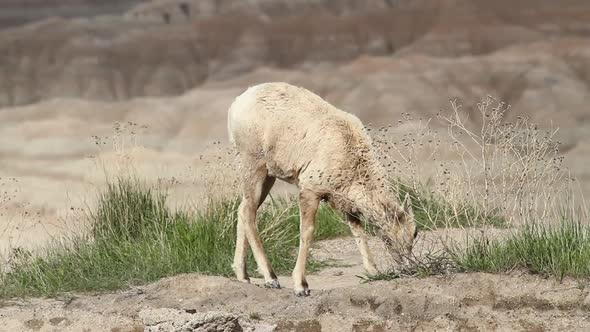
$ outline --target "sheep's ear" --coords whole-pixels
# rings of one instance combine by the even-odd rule
[[[407,213],[411,215],[413,215],[413,211],[411,199],[409,193],[406,193],[404,200],[402,204],[404,210]]]

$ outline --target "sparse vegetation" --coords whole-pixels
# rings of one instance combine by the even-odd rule
[[[111,184],[99,195],[97,208],[88,214],[91,222],[88,232],[52,244],[43,253],[33,254],[25,250],[15,250],[10,265],[6,266],[1,278],[0,297],[39,295],[48,296],[71,291],[96,291],[122,288],[181,273],[194,272],[232,277],[231,262],[233,256],[237,206],[240,199],[215,200],[201,212],[181,211],[171,211],[166,205],[166,193],[158,188],[149,188],[136,180],[121,179]],[[260,233],[269,257],[279,273],[289,273],[293,267],[299,238],[299,210],[296,200],[269,197],[268,201],[260,210],[258,216]],[[342,214],[323,204],[317,214],[318,225],[313,239],[318,240],[348,235],[351,231],[342,220]],[[427,229],[441,225],[429,225],[428,220],[438,220],[424,217],[419,213],[441,213],[444,202],[434,199],[428,204],[423,198],[415,201],[421,227]],[[369,276],[367,280],[390,279],[396,275],[385,273],[379,276]],[[312,271],[326,266],[325,262],[312,261],[309,267]],[[249,253],[250,273],[255,273],[253,256]],[[400,185],[404,193],[410,189]],[[370,228],[370,233],[375,235],[376,229]]]
[[[571,181],[562,165],[562,158],[552,132],[544,133],[524,118],[512,126],[503,122],[504,105],[492,106],[495,100],[490,97],[479,105],[484,128],[478,133],[468,128],[458,114],[458,102],[452,102],[455,117],[444,118],[449,124],[453,151],[460,156],[459,163],[435,165],[441,169],[429,175],[421,174],[419,155],[438,156],[441,139],[423,126],[398,141],[383,137],[387,129],[381,129],[375,140],[380,147],[385,161],[390,160],[391,185],[401,199],[410,195],[416,220],[421,231],[449,228],[478,229],[478,236],[468,236],[466,243],[452,243],[441,238],[442,248],[409,258],[411,265],[402,268],[385,270],[376,275],[359,276],[363,282],[394,279],[403,276],[422,277],[459,271],[501,272],[516,269],[560,277],[586,277],[590,275],[590,229],[584,217],[573,217],[572,212],[562,213]],[[73,291],[96,291],[122,288],[181,273],[192,272],[233,277],[231,265],[234,252],[238,199],[232,167],[220,160],[229,153],[220,149],[210,170],[203,171],[203,184],[209,193],[205,205],[195,209],[172,210],[167,204],[167,193],[159,185],[149,186],[132,179],[127,158],[117,169],[122,177],[110,179],[106,188],[98,197],[98,205],[88,213],[89,227],[85,232],[53,243],[40,253],[16,248],[0,275],[0,297],[52,295]],[[297,200],[270,195],[258,213],[258,226],[268,257],[279,274],[291,273],[299,240],[299,211]],[[349,235],[350,231],[340,213],[323,204],[318,212],[314,241]],[[122,129],[116,124],[113,146],[117,151],[129,149]],[[507,237],[493,237],[485,231],[490,226],[513,232]],[[310,260],[308,270],[325,268],[331,263]],[[256,276],[254,257],[248,254],[250,274]],[[475,144],[471,148],[461,143],[461,132]],[[377,229],[369,227],[369,234],[378,235]],[[563,221],[555,226],[550,223],[560,217]],[[96,142],[100,149],[107,144],[100,140]]]
[[[468,271],[505,272],[515,270],[523,270],[533,273],[555,276],[561,279],[566,276],[573,277],[590,277],[590,225],[575,217],[564,217],[558,225],[549,225],[538,222],[529,222],[506,239],[491,239],[487,237],[473,238],[466,249],[459,249],[454,252],[454,258],[458,265]]]
[[[414,257],[408,257],[411,264],[406,267],[391,269],[377,275],[363,277],[364,281],[393,279],[402,275],[423,276],[459,271],[477,271],[500,272],[517,268],[562,278],[566,276],[583,277],[590,276],[590,270],[586,269],[588,252],[586,243],[589,227],[584,217],[563,217],[563,210],[570,216],[576,215],[572,211],[579,207],[573,203],[575,195],[571,186],[572,180],[560,154],[560,142],[555,139],[556,129],[543,131],[526,118],[518,117],[511,123],[504,118],[511,106],[489,96],[477,104],[477,110],[464,112],[459,110],[463,105],[456,99],[451,99],[452,111],[439,114],[440,121],[447,125],[447,135],[442,136],[421,120],[415,121],[408,115],[405,120],[411,129],[400,138],[390,138],[387,127],[382,127],[375,133],[376,143],[383,152],[382,158],[394,174],[400,174],[395,184],[401,199],[408,193],[412,199],[415,217],[422,230],[435,230],[443,228],[465,228],[466,240],[439,237],[442,250],[427,249]],[[505,228],[500,234],[513,234],[508,237],[489,231],[489,226]],[[448,145],[451,149],[440,151],[443,144]],[[442,161],[441,153],[447,154],[447,160]],[[472,116],[468,123],[464,113]],[[561,219],[559,226],[551,225]]]

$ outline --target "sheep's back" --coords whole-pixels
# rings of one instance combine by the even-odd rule
[[[364,151],[370,146],[370,141],[363,131],[362,124],[356,116],[338,109],[307,89],[298,87],[285,83],[265,83],[250,88],[236,98],[230,109],[228,117],[228,128],[230,138],[240,152],[259,158],[264,158],[271,173],[279,178],[296,176],[303,169],[310,167],[315,169],[344,168],[356,158],[359,151]]]

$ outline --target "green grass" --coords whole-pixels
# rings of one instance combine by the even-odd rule
[[[0,297],[29,296],[51,296],[70,291],[97,291],[123,288],[156,280],[163,277],[190,272],[233,277],[231,266],[234,250],[238,199],[216,202],[199,212],[173,211],[166,207],[166,194],[154,188],[147,187],[136,181],[120,179],[99,194],[97,208],[89,213],[90,227],[87,231],[64,240],[54,242],[42,251],[32,254],[23,250],[16,250],[10,265],[4,266],[1,276]],[[299,241],[299,211],[297,201],[290,199],[275,199],[269,197],[268,202],[258,211],[258,227],[268,256],[277,274],[290,273],[295,263],[295,256]],[[424,229],[433,226],[432,222],[444,217],[449,208],[443,201],[401,186],[400,196],[410,192],[419,225]],[[313,239],[318,240],[349,235],[350,229],[342,220],[342,214],[323,204],[317,213],[317,226]],[[326,267],[329,263],[310,260],[307,267],[310,272]],[[254,270],[256,265],[251,252],[248,256],[250,275],[258,275]],[[377,232],[373,227],[367,227],[370,234]]]
[[[586,224],[575,218],[563,218],[559,225],[551,226],[539,223],[529,223],[505,239],[496,239],[478,238],[469,243],[467,249],[457,250],[453,253],[454,258],[459,266],[468,271],[502,272],[517,269],[525,270],[531,273],[554,276],[560,279],[567,276],[572,277],[590,277],[590,225]]]
[[[590,278],[590,224],[583,222],[581,218],[569,217],[562,217],[561,222],[555,225],[551,225],[534,222],[529,222],[506,237],[491,239],[487,237],[469,237],[465,247],[456,243],[444,251],[431,255],[427,255],[408,267],[398,271],[387,271],[374,275],[359,276],[363,282],[368,282],[380,280],[391,280],[401,277],[402,275],[420,277],[457,272],[480,272],[499,273],[517,270],[563,279],[564,277],[583,278]]]
[[[471,202],[466,202],[462,204],[457,204],[454,206],[443,197],[430,192],[427,187],[415,189],[397,180],[393,184],[397,189],[400,200],[402,203],[408,193],[411,200],[413,210],[416,222],[419,230],[431,230],[439,228],[447,228],[470,227],[485,225],[496,227],[504,227],[506,224],[506,220],[499,212],[495,211],[484,213],[484,209]]]
[[[91,227],[88,231],[63,241],[51,243],[43,252],[35,254],[20,250],[9,266],[5,266],[0,278],[0,297],[37,296],[52,296],[69,291],[97,291],[123,288],[156,280],[160,278],[181,273],[196,272],[213,275],[234,276],[231,267],[234,250],[238,199],[230,200],[212,205],[202,212],[193,213],[180,211],[173,212],[165,206],[166,197],[164,193],[144,186],[135,181],[121,180],[111,185],[99,196],[98,207],[90,213]],[[270,260],[278,273],[289,273],[294,266],[296,250],[298,246],[299,219],[296,201],[281,199],[274,200],[259,210],[258,227]],[[316,230],[316,240],[349,234],[348,226],[341,221],[338,213],[323,205],[318,214],[318,226]],[[312,271],[321,267],[323,263],[310,260],[307,268]],[[250,251],[249,258],[249,267],[253,276],[255,264]]]

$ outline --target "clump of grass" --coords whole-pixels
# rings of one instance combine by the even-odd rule
[[[376,281],[388,281],[398,279],[402,276],[398,273],[389,271],[391,272],[380,272],[376,274],[370,274],[358,275],[355,277],[359,278],[361,283],[368,283]]]
[[[152,188],[145,188],[141,186],[136,182],[122,180],[112,183],[108,183],[106,191],[100,194],[99,199],[99,207],[94,211],[90,211],[90,217],[94,221],[91,226],[91,233],[95,239],[107,239],[130,240],[137,239],[150,232],[152,228],[161,225],[174,217],[165,206],[166,200],[165,195],[155,193]]]
[[[238,198],[221,201],[201,212],[171,211],[165,204],[167,194],[131,180],[120,180],[114,184],[110,184],[100,196],[97,208],[89,215],[92,221],[89,231],[66,240],[54,242],[41,253],[18,253],[0,276],[0,296],[5,298],[19,296],[51,296],[70,291],[96,291],[122,288],[181,273],[196,272],[215,275],[232,276],[231,264],[234,252]],[[290,272],[294,266],[296,250],[299,242],[299,216],[296,202],[288,199],[271,200],[271,202],[259,210],[258,225],[267,255],[278,273]],[[318,214],[317,238],[327,238],[347,234],[348,228],[329,207],[323,206]],[[308,269],[313,270],[319,268],[321,263],[310,260]],[[249,267],[253,271],[255,263],[250,252]]]
[[[395,268],[391,268],[373,275],[367,274],[356,276],[361,279],[361,283],[365,283],[375,281],[385,281],[397,279],[403,277],[413,277],[422,278],[437,275],[446,275],[452,273],[464,271],[453,259],[451,255],[445,251],[441,251],[442,252],[429,253],[418,259],[410,259],[411,264]]]
[[[473,239],[467,248],[462,250],[454,250],[454,258],[458,265],[469,271],[503,272],[518,269],[525,270],[531,273],[554,276],[561,279],[567,276],[572,277],[590,277],[590,225],[585,224],[573,217],[566,217],[558,225],[551,225],[535,222],[526,223],[522,228],[505,239],[491,239],[484,237]]]
[[[430,191],[426,188],[419,189],[415,189],[399,180],[393,184],[396,188],[401,202],[408,194],[411,200],[415,219],[419,230],[431,230],[439,228],[451,228],[470,227],[486,225],[496,227],[502,227],[506,226],[506,219],[498,210],[486,211],[472,202],[466,202],[461,204],[453,203],[453,204],[446,200],[442,196]]]

